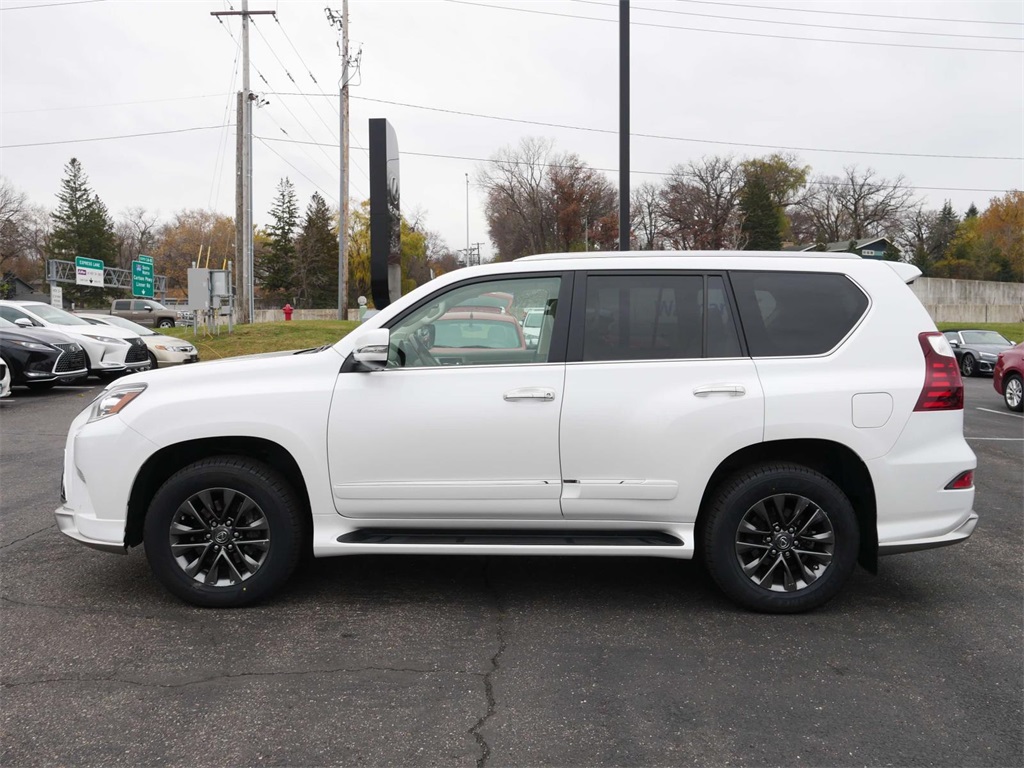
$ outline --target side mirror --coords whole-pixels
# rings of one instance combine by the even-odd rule
[[[390,343],[390,331],[386,328],[377,328],[363,334],[357,339],[353,354],[354,360],[369,370],[382,370],[387,366]]]
[[[954,340],[950,340],[949,342],[951,347],[955,349],[960,347],[960,345],[959,341]]]
[[[145,305],[145,310],[148,312],[153,312],[154,310],[154,308],[150,305]]]
[[[35,326],[32,321],[26,318],[19,318],[14,321],[17,326],[24,328],[31,328]]]

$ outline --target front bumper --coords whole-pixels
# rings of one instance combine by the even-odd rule
[[[108,529],[101,539],[92,538],[82,533],[78,526],[78,521],[85,516],[81,513],[77,513],[65,504],[55,510],[55,516],[58,528],[60,532],[80,543],[89,547],[110,553],[126,554],[127,549],[123,542],[124,526],[123,521],[102,521],[92,517],[90,524],[101,529]],[[121,543],[115,543],[110,540],[121,536]]]

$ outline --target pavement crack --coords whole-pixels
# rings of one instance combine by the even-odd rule
[[[118,677],[114,674],[95,677],[43,678],[13,682],[0,682],[0,689],[11,689],[26,686],[53,684],[96,683],[114,683],[145,688],[168,689],[177,689],[219,681],[246,678],[257,678],[298,677],[312,675],[320,675],[376,671],[401,673],[405,672],[429,675],[439,672],[436,667],[430,669],[380,666],[367,666],[363,667],[344,667],[310,670],[289,670],[262,673],[244,672],[214,675],[178,683],[157,683]]]
[[[484,583],[491,594],[496,608],[497,615],[495,632],[498,646],[496,651],[490,660],[491,667],[483,676],[487,708],[485,713],[473,726],[468,732],[473,735],[482,753],[477,761],[477,768],[484,768],[491,755],[491,747],[481,733],[483,728],[496,711],[496,701],[494,693],[493,677],[500,667],[500,659],[506,648],[506,642],[504,636],[504,627],[505,611],[498,593],[491,580],[488,572],[491,562],[490,557],[485,562],[483,572]]]
[[[0,551],[5,549],[56,527],[56,523],[51,523],[51,524],[43,528],[21,537],[1,546],[0,547]]]

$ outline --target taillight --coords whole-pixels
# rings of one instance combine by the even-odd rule
[[[963,385],[956,359],[947,339],[940,332],[924,332],[919,334],[919,340],[925,359],[925,379],[919,398],[914,411],[963,410]]]
[[[949,483],[945,487],[946,490],[967,489],[973,488],[974,470],[969,470],[961,473]]]

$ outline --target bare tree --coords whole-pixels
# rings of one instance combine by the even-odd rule
[[[901,227],[901,221],[916,204],[913,193],[902,175],[890,180],[879,177],[873,169],[859,170],[856,165],[845,168],[842,176],[816,177],[799,207],[807,216],[802,221],[805,230],[802,234],[807,235],[807,224],[814,229],[814,240],[821,242],[833,242],[845,240],[856,240],[871,236],[880,236],[897,232]]]
[[[134,206],[124,209],[115,225],[115,234],[118,245],[118,267],[125,269],[131,269],[131,263],[141,254],[148,254],[156,244],[158,214],[148,212],[143,206]]]
[[[649,182],[643,182],[631,191],[631,228],[632,232],[631,247],[637,250],[659,250],[665,248],[664,233],[665,225],[662,214],[661,190],[658,186]]]
[[[587,247],[610,248],[617,237],[617,225],[614,219],[617,203],[617,193],[610,181],[585,163],[575,154],[555,154],[551,140],[526,137],[516,147],[504,147],[477,174],[477,182],[486,192],[486,211],[491,239],[495,246],[498,260],[507,260],[534,253],[582,250]]]
[[[693,161],[684,166],[676,166],[661,192],[661,209],[665,224],[666,239],[674,247],[680,249],[701,249],[714,250],[739,247],[741,238],[738,203],[743,181],[742,167],[731,157],[710,156]]]

